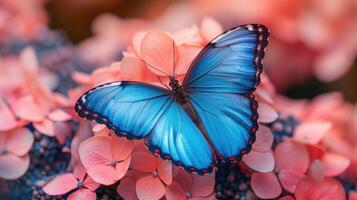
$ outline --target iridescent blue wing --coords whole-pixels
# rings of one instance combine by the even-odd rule
[[[206,135],[215,150],[216,154],[223,160],[236,160],[241,158],[241,155],[249,151],[255,139],[255,133],[257,129],[257,105],[252,94],[260,80],[260,74],[262,70],[262,66],[261,62],[264,56],[264,50],[267,46],[269,33],[266,27],[262,25],[246,25],[234,28],[222,34],[208,44],[200,53],[192,64],[184,80],[183,84],[191,102],[205,128]]]
[[[169,91],[156,86],[146,84],[131,82],[115,82],[96,87],[83,95],[76,103],[75,109],[79,116],[104,124],[115,132],[118,136],[123,136],[129,139],[140,139],[145,138],[145,142],[151,151],[165,159],[169,159],[190,171],[196,171],[199,173],[205,173],[211,171],[215,161],[215,157],[208,143],[189,117],[184,110],[181,105],[174,101]]]

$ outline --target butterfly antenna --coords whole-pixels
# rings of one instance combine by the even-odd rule
[[[169,91],[170,89],[170,88],[167,84],[163,83],[163,82],[160,77],[161,76],[157,76],[157,77],[162,85],[164,85]]]
[[[169,77],[169,75],[163,71],[157,68],[146,62],[142,59],[140,59],[143,63],[152,68],[164,74],[164,75]]]
[[[175,46],[175,42],[173,41],[172,45],[173,43],[173,76],[176,77],[176,71],[175,73],[176,68],[175,70],[176,65],[175,61],[176,63],[176,53]]]

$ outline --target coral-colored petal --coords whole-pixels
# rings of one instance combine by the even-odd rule
[[[247,166],[248,165],[251,168],[257,171],[262,172],[269,172],[273,170],[274,168],[275,163],[274,158],[272,152],[261,152],[251,151],[251,152],[243,157],[243,160]]]
[[[295,193],[296,200],[320,200],[324,199],[329,200],[327,199],[340,200],[345,200],[346,198],[345,192],[340,182],[335,179],[331,178],[327,178],[322,182],[318,182],[307,176],[306,175],[299,183],[296,188]]]
[[[50,112],[48,116],[50,120],[61,122],[70,120],[72,118],[71,115],[61,109],[55,109],[54,111]]]
[[[304,173],[299,171],[289,169],[287,170],[283,170],[279,171],[278,178],[279,176],[280,183],[281,183],[283,188],[288,191],[292,193],[294,193],[296,186],[300,180],[304,175]]]
[[[78,181],[71,172],[66,174],[63,174],[56,177],[43,187],[44,192],[49,195],[61,195],[66,193],[76,188],[77,188]]]
[[[186,197],[186,193],[183,189],[180,184],[176,182],[172,182],[166,189],[165,196],[167,200],[184,200],[188,197]]]
[[[181,45],[177,48],[178,50],[178,59],[177,59],[175,71],[177,75],[182,75],[186,73],[192,62],[196,57],[200,51],[202,49],[196,46],[185,45]]]
[[[282,189],[276,176],[274,172],[264,173],[257,172],[251,175],[251,186],[254,192],[259,198],[266,199],[270,199],[278,197],[281,193]]]
[[[141,44],[147,32],[145,31],[139,31],[134,34],[133,39],[132,41],[135,52],[139,57],[140,55]]]
[[[262,125],[260,125],[258,130],[256,134],[256,139],[252,147],[254,151],[262,152],[266,152],[270,150],[274,139],[272,133],[270,129]]]
[[[67,200],[94,200],[98,199],[96,197],[96,193],[84,188],[81,188],[77,190],[71,194],[67,197]]]
[[[33,127],[34,126],[36,130],[45,135],[50,136],[52,137],[56,135],[55,127],[53,121],[46,119],[41,120],[43,121],[33,123]]]
[[[179,183],[186,192],[191,190],[192,185],[193,183],[193,179],[192,174],[187,172],[184,170],[179,168],[178,173],[175,177],[174,180]]]
[[[211,173],[211,174],[203,176],[201,176],[194,174],[192,175],[193,179],[191,191],[192,195],[198,197],[204,197],[209,195],[213,192],[215,184],[215,173]]]
[[[112,135],[111,142],[111,150],[113,157],[113,159],[117,161],[121,161],[128,158],[132,151],[134,146],[134,142],[122,137],[119,137],[115,135]]]
[[[262,123],[270,123],[274,121],[278,118],[278,114],[276,110],[272,107],[269,105],[265,103],[259,103],[258,111],[259,117],[258,121]]]
[[[10,109],[1,98],[0,100],[0,131],[7,131],[12,129],[16,127],[17,126],[17,122],[15,117],[12,113]]]
[[[205,17],[202,21],[201,26],[201,30],[202,34],[206,40],[206,41],[210,41],[214,39],[216,37],[223,32],[223,28],[222,27],[217,21],[212,18],[208,17]]]
[[[298,126],[295,132],[295,138],[300,141],[312,144],[316,144],[321,141],[321,140],[330,129],[331,127],[331,123],[327,121],[315,121],[311,122],[305,122]]]
[[[95,191],[100,185],[100,184],[96,182],[89,176],[87,176],[84,181],[83,183],[84,187],[85,187],[89,190],[91,191]]]
[[[130,163],[130,159],[128,159],[116,164],[115,167],[106,165],[98,165],[88,168],[87,167],[87,172],[92,178],[95,182],[105,185],[110,185],[115,183],[123,177],[127,171],[129,167]]]
[[[86,170],[82,163],[81,162],[77,162],[73,169],[73,174],[75,177],[76,178],[80,181],[84,181],[85,176],[86,174]]]
[[[120,67],[120,76],[122,80],[137,81],[143,80],[145,75],[145,65],[142,61],[135,57],[131,56],[125,56],[122,60]]]
[[[324,147],[321,145],[307,144],[306,142],[305,146],[308,151],[309,156],[310,160],[314,160],[317,159],[321,160],[323,155],[324,155],[325,151]]]
[[[28,155],[20,157],[17,156],[10,153],[0,155],[0,177],[9,180],[13,180],[18,178],[25,174],[28,168],[30,163],[30,159]]]
[[[172,181],[172,166],[170,162],[160,159],[158,159],[158,168],[157,166],[158,175],[160,178],[166,185],[170,185]]]
[[[21,118],[29,121],[38,122],[44,119],[45,115],[42,110],[41,107],[36,104],[32,96],[28,95],[29,96],[24,96],[18,99],[14,103],[12,106],[14,111],[17,116]]]
[[[308,169],[309,163],[309,157],[308,152],[306,148],[303,144],[297,142],[289,141],[285,141],[277,146],[275,152],[275,158],[277,167],[281,169],[294,169],[304,173]]]
[[[309,170],[309,176],[314,180],[318,182],[322,182],[324,180],[325,176],[325,167],[320,160],[314,160],[311,164]]]
[[[332,177],[337,176],[344,172],[348,167],[350,163],[350,160],[344,156],[333,153],[325,153],[322,159],[322,161],[325,166],[325,175],[329,177]]]
[[[87,170],[92,167],[97,166],[107,166],[112,160],[111,148],[110,143],[110,137],[102,136],[96,136],[88,139],[82,142],[79,147],[79,152],[80,158],[83,164]]]
[[[158,160],[156,157],[149,153],[145,152],[134,152],[132,155],[131,168],[133,168],[133,169],[145,172],[152,172],[156,170],[158,165]]]
[[[149,31],[145,36],[142,41],[140,55],[149,66],[148,67],[153,73],[160,75],[172,75],[174,67],[175,54],[177,54],[177,50],[173,40],[166,34],[162,32],[158,31]],[[157,70],[152,67],[154,67],[160,70]]]
[[[76,71],[71,73],[71,78],[76,82],[80,84],[89,84],[91,81],[91,76],[85,73]]]
[[[295,198],[291,196],[285,196],[283,197],[282,197],[278,200],[295,200]]]
[[[357,192],[353,191],[349,191],[349,199],[347,200],[357,200]]]
[[[8,133],[7,137],[6,144],[8,151],[9,151],[19,156],[22,156],[28,153],[32,146],[34,141],[34,137],[32,133],[26,128],[20,128]]]
[[[121,180],[119,186],[118,184],[117,190],[116,190],[119,195],[125,199],[132,200],[136,200],[137,198],[135,188],[136,183],[134,179],[131,177],[126,177]]]
[[[158,177],[155,177],[151,175],[149,175],[139,179],[136,184],[136,191],[137,195],[140,200],[157,200],[164,196],[165,192],[165,187],[164,185]]]

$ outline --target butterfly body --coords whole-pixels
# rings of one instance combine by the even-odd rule
[[[241,159],[243,155],[249,152],[254,141],[258,125],[257,103],[252,93],[259,83],[262,70],[262,60],[264,56],[264,50],[267,46],[269,32],[265,26],[257,24],[239,26],[225,32],[209,43],[196,58],[191,65],[182,83],[177,80],[174,75],[167,75],[170,81],[169,86],[162,84],[162,87],[145,83],[126,81],[110,83],[99,86],[87,92],[77,101],[75,109],[79,116],[104,124],[118,135],[131,139],[143,139],[149,150],[165,159],[171,160],[175,165],[183,167],[188,171],[204,174],[212,171],[217,161],[230,162],[235,162]]]

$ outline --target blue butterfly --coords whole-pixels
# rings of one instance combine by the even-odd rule
[[[218,159],[224,162],[234,162],[241,159],[242,155],[250,151],[258,127],[257,122],[257,103],[252,93],[260,82],[260,75],[262,71],[262,60],[264,56],[264,51],[268,43],[269,32],[265,26],[256,24],[235,27],[223,33],[209,43],[199,54],[191,65],[181,85],[174,75],[170,76],[169,89],[144,83],[128,81],[114,82],[99,86],[88,91],[76,102],[75,109],[79,116],[105,125],[118,135],[131,139],[144,139],[146,144],[150,151],[164,159],[169,159],[176,165],[182,167],[189,172],[195,172],[199,174],[204,174],[212,171]]]

